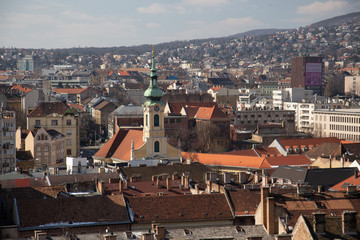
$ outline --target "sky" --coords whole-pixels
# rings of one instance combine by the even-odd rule
[[[157,0],[153,1],[145,0],[63,0],[59,1],[51,0],[0,0],[0,47],[33,48],[48,48],[97,47],[130,46],[145,44],[154,44],[178,40],[186,40],[227,36],[255,29],[277,28],[282,29],[301,27],[325,19],[353,12],[360,11],[360,0],[320,0],[316,1],[306,0],[176,0]]]

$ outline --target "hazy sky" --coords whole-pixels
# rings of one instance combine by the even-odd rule
[[[317,21],[352,12],[360,11],[360,0],[321,0],[317,1],[303,0],[180,0],[176,1],[166,0],[151,1],[147,0],[63,0],[59,1],[43,0],[0,0],[0,47],[35,48],[47,48],[94,47],[128,46],[144,44],[153,44],[171,41],[226,36],[254,29],[271,28],[290,28],[304,26]]]

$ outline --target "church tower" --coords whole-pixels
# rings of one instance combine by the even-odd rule
[[[167,158],[167,137],[165,136],[164,121],[164,110],[165,104],[160,101],[163,94],[162,90],[158,87],[156,68],[154,47],[153,46],[152,57],[152,63],[150,77],[150,83],[147,89],[144,94],[146,100],[143,106],[144,117],[143,140],[145,142],[147,142],[147,157],[154,157],[158,156]]]

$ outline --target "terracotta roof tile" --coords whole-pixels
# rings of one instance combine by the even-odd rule
[[[191,193],[189,189],[185,189],[181,187],[180,186],[181,179],[177,179],[175,180],[170,180],[170,184],[171,188],[167,191],[166,184],[166,180],[160,180],[158,186],[156,185],[156,181],[150,181],[130,182],[128,183],[129,187],[123,191],[124,195],[124,196],[128,197],[143,196],[155,196],[160,193],[164,195],[183,195],[186,193]]]
[[[247,156],[258,157],[258,156],[254,150],[255,149],[247,149],[249,150],[244,150],[234,151],[226,153],[228,155],[232,155]]]
[[[22,93],[27,93],[31,91],[32,91],[32,89],[25,86],[23,86],[19,84],[15,85],[10,89],[13,90],[17,90]]]
[[[115,152],[112,156],[112,158],[119,160],[128,161],[130,161],[131,147],[132,139],[134,142],[134,148],[135,150],[139,148],[145,143],[143,140],[143,131],[137,130],[128,130],[128,132],[121,143],[120,144]]]
[[[281,139],[277,140],[283,147],[285,146],[289,146],[291,147],[300,145],[304,145],[311,146],[309,145],[316,146],[324,142],[331,143],[340,143],[341,140],[335,137],[330,137],[328,138],[313,138],[295,139]]]
[[[195,116],[195,118],[200,119],[206,119],[210,120],[211,119],[224,118],[228,118],[228,116],[216,106],[212,106],[214,107],[201,107],[199,108],[197,113]]]
[[[356,173],[356,178],[355,175],[348,178],[342,181],[330,188],[331,190],[340,191],[347,191],[347,187],[350,186],[356,186],[356,190],[359,191],[360,185],[360,173]]]
[[[255,214],[255,212],[260,202],[260,191],[252,191],[244,189],[239,189],[235,188],[237,189],[232,189],[228,191],[228,194],[232,203],[234,207],[235,213],[237,215],[251,215]]]
[[[123,76],[130,76],[130,73],[126,71],[118,70],[117,73],[118,75]]]
[[[151,223],[155,221],[158,223],[191,222],[192,221],[213,221],[227,219],[233,219],[233,216],[224,194],[204,194],[202,195],[193,195],[171,196],[143,197],[136,197],[127,199],[132,210],[133,210],[135,223]]]
[[[94,157],[99,158],[111,158],[121,143],[128,132],[129,130],[120,129],[120,130],[116,132],[114,136],[107,141],[95,154]]]
[[[219,154],[192,153],[182,152],[182,157],[186,159],[191,159],[195,162],[198,162],[206,165],[215,166],[240,167],[238,168],[253,168],[258,169],[267,168],[271,168],[270,164],[269,164],[265,158],[261,157],[239,156],[237,155]]]
[[[84,88],[56,88],[52,89],[52,91],[57,93],[60,94],[60,93],[65,94],[79,94],[88,89],[88,87]]]

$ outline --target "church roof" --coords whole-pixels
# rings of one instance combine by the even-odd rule
[[[131,145],[133,140],[134,142],[134,148],[135,150],[139,148],[145,143],[143,140],[143,131],[139,130],[128,130],[127,134],[126,135],[123,139],[120,144],[117,148],[115,152],[112,156],[111,158],[117,160],[128,161],[132,160],[130,159],[131,153]]]
[[[104,159],[107,158],[111,158],[112,156],[123,140],[124,138],[127,134],[129,130],[121,129],[120,130],[116,132],[114,136],[108,141],[95,153],[94,157],[96,158],[100,158]]]
[[[144,95],[147,99],[146,103],[144,104],[151,105],[155,103],[161,103],[160,100],[160,99],[163,95],[163,93],[161,89],[159,88],[157,80],[156,67],[155,62],[154,49],[153,51],[152,60],[152,64],[150,76],[150,82],[149,86],[145,92]]]
[[[207,120],[213,119],[224,118],[228,118],[228,116],[216,106],[212,106],[214,107],[200,107],[195,116],[195,118],[200,119],[209,119]]]

